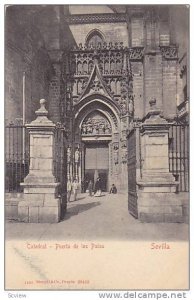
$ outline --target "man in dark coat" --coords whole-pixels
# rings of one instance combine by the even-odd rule
[[[96,182],[95,185],[95,195],[93,196],[97,197],[101,196],[101,182],[100,177],[98,177]]]

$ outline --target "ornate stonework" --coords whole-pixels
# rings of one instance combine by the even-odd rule
[[[99,135],[110,134],[112,133],[112,129],[110,124],[108,120],[104,117],[102,115],[96,114],[95,115],[87,117],[84,120],[81,127],[81,131],[82,135]]]
[[[132,47],[134,48],[129,48],[128,51],[129,56],[129,60],[135,61],[142,60],[144,55],[144,48],[142,47]]]
[[[169,60],[167,59],[171,60],[174,59],[178,59],[178,48],[175,46],[162,46],[160,47],[163,58]]]
[[[107,23],[126,22],[126,14],[122,13],[117,14],[111,13],[108,13],[104,14],[98,14],[86,15],[88,14],[82,15],[73,15],[65,16],[65,19],[67,23],[72,24],[81,24],[100,23]]]
[[[122,43],[114,43],[104,44],[99,43],[98,47],[92,47],[92,45],[83,45],[81,44],[73,49],[70,54],[70,64],[72,88],[72,92],[73,104],[76,104],[87,95],[96,94],[94,93],[105,95],[117,104],[120,109],[120,111],[123,116],[128,115],[133,115],[133,101],[132,74],[130,61],[134,61],[141,60],[144,52],[142,47],[128,48],[123,48]]]

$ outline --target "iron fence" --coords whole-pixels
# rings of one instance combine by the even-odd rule
[[[179,182],[179,184],[177,188],[177,192],[188,192],[189,190],[189,125],[186,123],[180,123],[176,122],[176,123],[170,125],[169,132],[169,170],[175,177]]]
[[[22,125],[17,125],[11,124],[5,127],[5,192],[22,192],[23,188],[20,185],[21,182],[23,182],[29,171],[29,134],[27,129]]]
[[[67,163],[66,142],[66,136],[64,127],[59,124],[57,124],[56,132],[55,133],[55,137],[54,142],[55,140],[54,149],[54,175],[56,179],[56,181],[60,183],[58,191],[58,193],[61,199],[61,208],[62,213],[61,218],[63,218],[66,210],[67,196],[67,183],[66,185],[67,179]]]

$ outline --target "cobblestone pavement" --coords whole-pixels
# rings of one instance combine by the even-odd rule
[[[14,221],[7,221],[5,227],[6,239],[24,239],[49,240],[53,239],[66,240],[76,239],[87,240],[109,239],[114,240],[134,240],[141,241],[152,240],[165,241],[187,240],[189,235],[188,224],[170,223],[142,223],[135,219],[128,213],[127,200],[127,195],[121,193],[116,195],[104,194],[100,197],[91,197],[86,194],[79,194],[76,201],[68,203],[67,212],[64,220],[56,224],[35,224],[21,223]]]

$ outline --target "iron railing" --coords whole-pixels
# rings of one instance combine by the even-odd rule
[[[170,125],[169,132],[169,170],[175,177],[175,179],[179,181],[179,186],[178,184],[177,192],[188,192],[189,190],[189,125],[186,123],[180,123],[176,122],[176,123]]]
[[[67,190],[67,183],[66,185],[67,179],[67,163],[66,142],[66,135],[64,127],[59,123],[58,123],[56,128],[55,137],[54,142],[55,140],[54,147],[54,175],[56,179],[57,182],[60,183],[58,191],[58,193],[61,199],[61,203],[62,213],[61,217],[63,218],[66,210],[66,202],[67,196],[66,198]]]
[[[11,124],[5,127],[5,192],[22,192],[23,188],[20,185],[21,182],[23,182],[29,171],[29,134],[27,129],[22,125],[15,125],[11,123]]]

